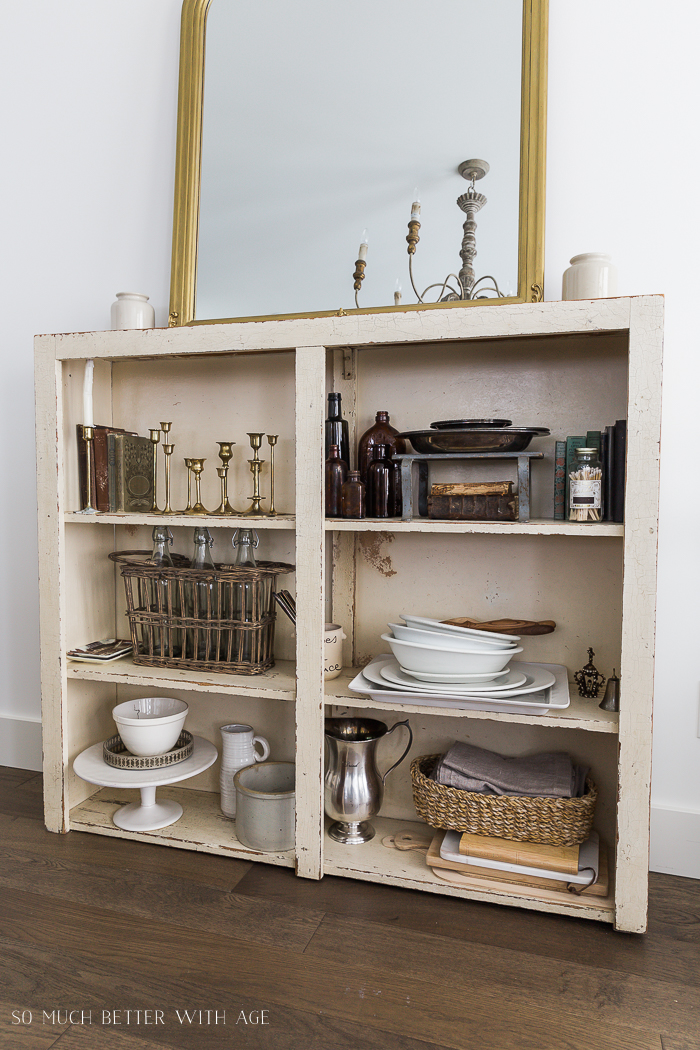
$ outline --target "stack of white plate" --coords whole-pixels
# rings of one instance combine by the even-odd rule
[[[566,668],[555,665],[524,663],[512,659],[524,650],[518,646],[519,637],[448,625],[432,619],[402,614],[403,624],[389,623],[390,633],[381,635],[392,649],[393,657],[386,655],[375,658],[349,686],[354,691],[368,694],[379,701],[391,697],[406,703],[431,703],[435,706],[459,706],[501,711],[519,708],[524,713],[540,713],[569,706]]]

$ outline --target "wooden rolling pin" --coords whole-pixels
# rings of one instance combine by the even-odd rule
[[[482,622],[466,617],[461,617],[441,621],[445,624],[497,633],[528,636],[547,634],[553,632],[556,627],[556,623],[550,620],[538,621],[507,619],[507,618]]]

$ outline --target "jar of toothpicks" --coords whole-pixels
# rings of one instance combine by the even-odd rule
[[[570,489],[569,510],[569,520],[581,522],[601,521],[602,515],[602,469],[597,449],[583,447],[576,449],[576,458],[569,476]]]

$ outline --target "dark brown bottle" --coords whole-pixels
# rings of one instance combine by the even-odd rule
[[[401,461],[390,458],[389,514],[390,517],[402,517],[402,501]]]
[[[330,448],[330,454],[325,464],[325,513],[327,517],[341,517],[341,491],[348,472],[346,462],[340,458],[338,445],[332,444]]]
[[[372,446],[373,458],[369,464],[367,475],[367,517],[374,518],[389,518],[389,506],[391,471],[391,463],[387,444],[377,444]]]
[[[349,471],[346,479],[342,486],[341,495],[341,517],[359,519],[364,518],[366,513],[365,500],[365,486],[360,477],[359,471]]]
[[[367,472],[372,458],[370,450],[374,445],[388,445],[392,454],[406,452],[406,445],[404,440],[396,437],[399,432],[389,423],[390,417],[387,411],[377,411],[376,416],[376,422],[361,436],[358,446],[358,467],[362,480],[367,484]]]
[[[349,470],[350,464],[350,455],[348,422],[342,418],[341,399],[341,393],[329,393],[328,398],[328,417],[325,422],[325,451],[326,459],[330,458],[330,449],[332,445],[338,445],[340,452],[340,457],[346,464]]]

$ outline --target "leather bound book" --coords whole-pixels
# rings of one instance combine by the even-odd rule
[[[152,504],[152,475],[153,447],[150,439],[127,433],[107,433],[107,439],[110,512],[129,512],[144,513],[150,511]]]
[[[553,514],[554,520],[564,520],[566,517],[565,494],[566,490],[566,441],[555,441],[555,448],[554,494],[554,503]]]
[[[615,437],[615,443],[613,467],[612,521],[620,523],[624,521],[625,478],[626,470],[626,442],[627,420],[617,420],[614,427]]]
[[[604,515],[603,520],[609,521],[613,521],[614,466],[615,450],[615,427],[612,425],[605,428],[606,439],[605,448],[605,457],[602,463],[603,469]]]
[[[96,502],[95,506],[100,513],[108,513],[110,509],[109,496],[109,482],[107,437],[108,433],[125,433],[124,429],[104,426],[96,426],[93,447]]]

